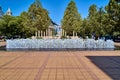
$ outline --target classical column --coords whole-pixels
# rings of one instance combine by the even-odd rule
[[[62,28],[60,32],[60,38],[62,35]]]
[[[52,29],[51,31],[51,38],[52,36]]]
[[[78,36],[76,31],[76,38]]]
[[[50,29],[48,29],[48,36],[50,36]]]
[[[38,31],[38,37],[40,37],[40,31]]]
[[[35,32],[35,36],[37,37],[37,32]]]
[[[67,33],[65,31],[65,36],[67,36]]]
[[[64,28],[62,31],[62,36],[64,36]]]
[[[46,36],[48,36],[48,30],[46,28]]]

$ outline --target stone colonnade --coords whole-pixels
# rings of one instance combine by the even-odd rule
[[[53,30],[51,29],[46,29],[46,31],[41,31],[43,30],[35,32],[35,37],[44,37],[51,36],[52,38],[53,34]]]
[[[53,38],[53,30],[52,29],[48,29],[45,31],[41,31],[43,30],[35,32],[35,37],[40,37],[49,38]],[[68,37],[67,36],[67,32],[66,31],[62,29],[60,33],[59,37],[64,36]],[[78,36],[78,34],[77,33],[73,31],[73,37],[72,35],[73,38]]]
[[[62,29],[61,34],[60,32],[60,36],[67,36],[67,35],[66,31]],[[73,30],[73,37],[74,37],[78,36],[77,32],[74,32]]]

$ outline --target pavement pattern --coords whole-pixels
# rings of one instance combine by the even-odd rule
[[[24,51],[20,52],[20,51],[9,52],[5,51],[1,51],[0,54],[0,80],[120,80],[120,51],[57,51],[50,51],[44,52],[46,51]]]

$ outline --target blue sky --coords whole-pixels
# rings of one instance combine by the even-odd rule
[[[62,17],[63,19],[64,12],[67,6],[70,1],[71,0],[40,0],[40,3],[41,1],[43,7],[48,10],[49,14],[49,15],[53,21],[57,23],[58,24],[62,23],[61,22]],[[16,16],[21,15],[19,14],[23,11],[27,11],[29,7],[34,1],[35,0],[0,0],[0,6],[2,6],[4,12],[6,12],[8,8],[11,8],[12,11],[14,16]],[[74,0],[76,3],[76,5],[80,14],[81,14],[82,18],[84,18],[88,16],[88,10],[90,5],[95,4],[99,7],[103,6],[101,7],[103,7],[107,5],[109,1],[110,0]]]

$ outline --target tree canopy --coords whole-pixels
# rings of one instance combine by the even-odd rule
[[[109,34],[110,35],[115,36],[119,34],[120,34],[120,5],[117,0],[110,0],[108,4],[104,7],[102,7],[98,8],[95,4],[92,4],[89,8],[88,15],[86,18],[82,19],[80,13],[79,13],[75,2],[73,1],[75,0],[71,0],[65,10],[63,18],[61,22],[62,26],[62,30],[63,28],[67,34],[67,35],[72,36],[73,34],[73,30],[76,34],[77,32],[79,37],[80,36],[84,38],[87,36],[91,37],[92,36],[94,35],[96,37],[104,36]],[[43,30],[41,31],[46,31],[50,25],[51,23],[57,25],[57,24],[52,21],[49,16],[49,12],[45,9],[42,6],[42,5],[39,0],[34,0],[36,1],[32,3],[28,9],[28,11],[24,12],[21,13],[20,16],[14,16],[2,15],[1,17],[1,10],[0,13],[0,34],[1,36],[5,36],[10,37],[8,36],[13,36],[17,35],[23,37],[30,37],[36,34],[34,33],[37,31]],[[2,8],[1,9],[2,11]]]
[[[79,15],[78,10],[74,1],[72,0],[71,0],[67,7],[65,11],[64,16],[62,20],[62,27],[67,33],[67,35],[72,35],[73,31],[76,32],[80,32],[81,20],[82,22],[80,14]]]
[[[51,23],[50,16],[49,18],[48,11],[46,9],[42,8],[42,6],[40,2],[38,1],[40,0],[36,0],[30,7],[28,11],[28,16],[31,22],[31,25],[38,30],[44,30],[45,31]]]
[[[35,33],[35,31],[42,30],[46,31],[44,30],[48,29],[49,25],[51,24],[51,20],[49,16],[49,14],[47,10],[43,8],[39,0],[34,0],[36,1],[32,4],[30,6],[27,12],[23,12],[19,15],[21,16],[12,16],[4,15],[0,21],[0,34],[8,37],[11,36],[20,35],[18,36],[25,37],[30,37],[34,35]]]

